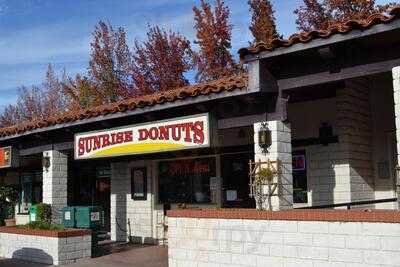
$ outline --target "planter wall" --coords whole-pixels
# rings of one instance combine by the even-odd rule
[[[400,266],[400,211],[331,211],[305,210],[278,212],[267,212],[248,210],[173,210],[168,212],[169,236],[169,267],[182,266],[214,266],[225,267],[238,266],[252,266],[257,267],[272,266],[276,267],[297,266],[324,267],[329,266],[341,267],[350,266]]]
[[[0,257],[18,259],[32,262],[57,265],[68,264],[81,260],[91,258],[91,231],[85,230],[46,231],[42,230],[30,230],[13,227],[0,227]]]

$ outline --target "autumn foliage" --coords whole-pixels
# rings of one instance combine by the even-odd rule
[[[123,28],[114,29],[110,24],[100,21],[96,27],[92,37],[91,48],[91,53],[89,65],[89,76],[97,88],[99,95],[95,96],[101,100],[100,102],[105,103],[113,102],[119,100],[123,97],[127,97],[130,95],[129,91],[131,83],[130,78],[130,73],[132,66],[132,56],[126,41],[126,34]]]
[[[0,127],[10,126],[22,122],[46,118],[66,112],[88,108],[128,98],[172,89],[188,85],[190,75],[194,74],[197,82],[209,81],[232,75],[244,70],[231,54],[232,46],[232,32],[233,26],[230,22],[230,10],[223,0],[200,0],[200,4],[193,7],[195,37],[194,48],[186,37],[171,30],[166,30],[157,26],[149,26],[144,40],[136,40],[130,44],[125,29],[121,27],[114,28],[110,23],[99,21],[93,31],[90,46],[90,59],[87,73],[68,76],[64,70],[59,76],[54,71],[50,64],[43,83],[37,86],[19,88],[16,104],[8,105],[0,115]],[[375,0],[303,0],[303,4],[295,11],[297,18],[296,22],[299,30],[307,31],[315,29],[325,29],[337,23],[351,19],[363,20],[374,12],[386,12],[396,4],[377,5]],[[254,39],[250,43],[262,42],[267,43],[272,39],[280,37],[277,31],[274,10],[270,0],[248,0],[251,19],[249,27]]]
[[[193,58],[194,64],[197,70],[196,80],[200,82],[218,79],[218,78],[234,74],[240,70],[239,66],[235,62],[230,52],[231,46],[231,36],[232,26],[229,21],[230,13],[229,9],[222,0],[216,0],[214,8],[206,0],[202,0],[199,7],[193,7],[194,17],[195,22],[194,27],[196,31],[196,39],[195,43],[199,46],[199,51],[193,53]]]
[[[61,110],[68,110],[69,99],[68,96],[64,94],[62,83],[54,72],[53,67],[49,65],[46,73],[44,82],[39,86],[33,86],[30,88],[23,86],[18,89],[18,95],[16,103],[7,106],[0,116],[0,126],[5,127],[10,126],[16,123],[20,123],[24,121],[30,121],[49,117],[57,113]]]
[[[263,43],[268,43],[270,40],[278,37],[275,20],[274,11],[272,5],[269,0],[249,0],[248,3],[250,8],[251,18],[251,23],[249,28],[254,38],[254,43],[265,42]]]
[[[343,22],[351,19],[356,20],[362,20],[374,13],[384,13],[397,4],[393,3],[382,5],[377,5],[375,0],[303,0],[303,5],[296,9],[294,13],[298,16],[296,22],[299,30],[308,31],[315,29],[325,29],[339,22]]]
[[[147,34],[147,39],[143,42],[135,41],[133,51],[133,58],[132,77],[136,94],[148,94],[160,91],[168,90],[188,85],[189,81],[185,78],[184,74],[191,69],[191,54],[192,52],[190,43],[186,38],[179,34],[171,31],[167,31],[157,26],[153,27],[149,27]]]

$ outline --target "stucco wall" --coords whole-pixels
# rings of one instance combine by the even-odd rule
[[[282,221],[226,219],[169,218],[170,231],[169,248],[169,267],[182,266],[275,266],[303,266],[322,267],[333,266],[337,267],[354,266],[400,266],[400,224],[390,223],[331,222],[309,221]]]

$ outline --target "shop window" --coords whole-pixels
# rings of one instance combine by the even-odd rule
[[[147,198],[147,173],[146,168],[136,168],[132,170],[131,179],[131,187],[132,199],[137,200],[146,200]]]
[[[212,201],[210,185],[210,179],[216,176],[216,165],[214,156],[209,158],[193,159],[188,160],[168,161],[160,162],[159,167],[159,199],[160,203],[211,203]]]
[[[307,192],[308,192],[307,179],[306,155],[305,151],[296,151],[294,152],[293,153],[292,159],[293,169],[293,199],[294,203],[308,203],[308,199]]]
[[[20,180],[20,197],[18,211],[21,214],[27,214],[31,205],[42,202],[42,172],[26,172],[21,175]]]

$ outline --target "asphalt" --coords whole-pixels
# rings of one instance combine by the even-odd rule
[[[126,248],[122,251],[84,261],[83,261],[69,265],[64,265],[62,266],[75,267],[147,267],[168,267],[168,252],[166,247],[154,246],[150,246],[148,247],[140,247]],[[35,264],[12,259],[4,259],[0,258],[0,267],[47,267],[50,265]]]

